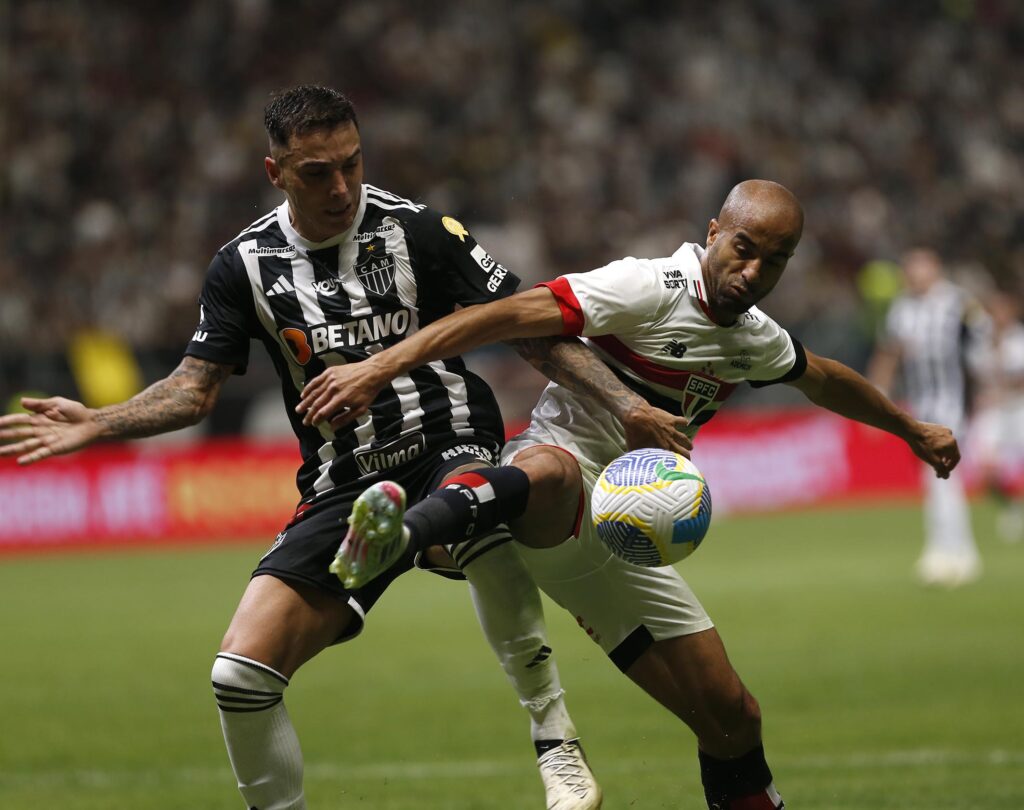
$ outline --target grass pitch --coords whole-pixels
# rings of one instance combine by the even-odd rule
[[[921,542],[917,507],[825,511],[715,521],[706,544],[681,568],[718,624],[734,663],[763,706],[766,746],[778,785],[793,810],[1019,810],[1024,804],[1024,549],[993,541],[993,515],[984,505],[974,513],[986,569],[980,582],[954,592],[919,588],[909,573]],[[264,544],[240,547],[0,560],[0,808],[83,810],[238,810],[243,806],[228,768],[209,685],[209,668],[221,634]],[[493,808],[539,810],[543,804],[524,715],[481,638],[464,587],[419,572],[402,577],[372,614],[362,639],[324,653],[295,677],[286,697],[304,747],[309,807],[402,810]],[[550,631],[575,718],[606,794],[606,808],[703,808],[692,736],[619,674],[567,615],[548,603]]]

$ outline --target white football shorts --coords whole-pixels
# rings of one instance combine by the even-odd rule
[[[982,462],[994,465],[1020,463],[1024,458],[1024,399],[1017,397],[998,405],[982,409],[977,415],[970,430],[968,445],[977,455]]]
[[[614,555],[599,539],[590,519],[590,495],[602,469],[586,459],[578,447],[562,435],[556,436],[534,420],[528,429],[508,442],[502,454],[501,465],[510,465],[519,452],[538,445],[549,445],[573,455],[579,464],[583,478],[585,499],[577,536],[570,537],[555,549],[535,549],[519,543],[519,552],[537,584],[548,596],[574,616],[577,622],[622,671],[626,671],[653,642],[699,632],[713,627],[712,621],[680,574],[671,566],[652,568],[633,565]]]

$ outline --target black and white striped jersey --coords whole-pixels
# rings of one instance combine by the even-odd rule
[[[294,411],[304,384],[331,365],[355,362],[388,347],[455,309],[504,297],[514,292],[520,280],[494,260],[458,221],[370,185],[364,185],[352,228],[323,243],[310,243],[291,226],[287,201],[251,225],[219,251],[211,263],[200,298],[200,324],[184,354],[235,366],[237,373],[244,373],[251,339],[263,341],[281,379],[284,401],[304,459],[296,480],[303,499],[313,498],[341,484],[384,473],[428,451],[471,439],[492,447],[503,442],[504,430],[498,407],[488,386],[457,357],[430,363],[394,380],[376,399],[369,412],[353,424],[335,433],[328,425],[305,427]]]
[[[967,362],[974,347],[987,343],[991,325],[981,306],[963,290],[945,279],[937,281],[922,295],[902,295],[894,301],[887,315],[885,339],[899,350],[903,392],[911,409],[919,419],[946,424],[958,433],[963,425],[967,400]]]

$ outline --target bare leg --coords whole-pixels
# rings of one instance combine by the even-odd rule
[[[626,674],[656,700],[687,724],[696,734],[700,748],[716,758],[727,759],[742,755],[760,743],[761,719],[758,703],[742,683],[729,661],[719,634],[713,629],[656,642],[630,667]]]
[[[519,542],[534,548],[550,548],[561,544],[572,532],[578,513],[582,491],[582,478],[578,463],[572,455],[551,445],[539,445],[523,450],[514,457],[513,465],[524,471],[530,479],[530,495],[525,513],[511,523],[513,534]]]
[[[631,679],[692,729],[698,740],[702,780],[708,807],[776,810],[782,806],[760,744],[761,718],[758,703],[744,686],[729,661],[718,632],[713,628],[654,642],[625,671]],[[516,454],[512,464],[528,474],[531,486],[527,512],[512,524],[514,535],[524,546],[521,553],[539,584],[583,625],[583,617],[601,617],[594,624],[617,627],[617,620],[608,618],[604,611],[618,611],[617,605],[633,602],[643,603],[644,585],[615,579],[616,566],[594,566],[585,553],[577,555],[571,545],[555,551],[574,532],[583,484],[581,472],[575,457],[553,446],[537,445]],[[700,618],[683,605],[674,605],[681,627]],[[624,609],[644,611],[636,604]],[[657,589],[649,598],[657,601]]]
[[[314,586],[281,580],[269,575],[253,577],[248,585],[232,619],[221,645],[220,652],[230,652],[264,663],[289,678],[304,663],[338,639],[355,616],[354,610],[339,597]]]

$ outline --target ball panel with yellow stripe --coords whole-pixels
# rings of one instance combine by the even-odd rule
[[[699,546],[709,527],[712,512],[710,489],[697,467],[683,456],[669,451],[641,448],[624,454],[608,464],[598,480],[591,497],[591,515],[598,536],[616,555],[633,564],[650,567],[674,564],[688,556]]]

